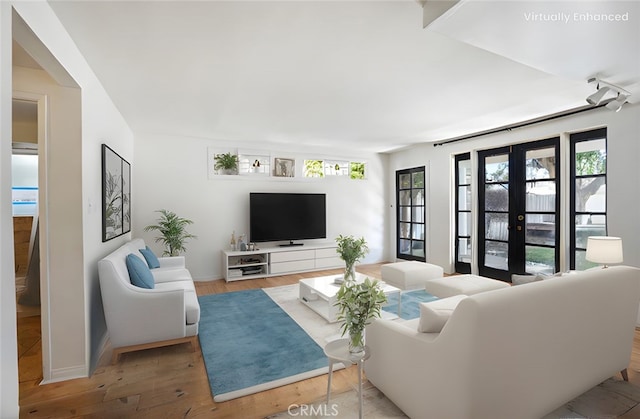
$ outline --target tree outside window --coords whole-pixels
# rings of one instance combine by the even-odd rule
[[[324,178],[324,164],[323,160],[304,160],[304,177],[315,178]]]
[[[350,178],[358,180],[365,179],[365,163],[359,162],[351,162],[350,165]]]

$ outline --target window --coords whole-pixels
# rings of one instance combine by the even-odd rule
[[[366,175],[365,168],[365,163],[361,162],[351,162],[350,165],[350,178],[352,179],[361,180],[366,178],[365,175]]]
[[[425,244],[426,237],[425,194],[425,166],[403,170],[396,172],[396,189],[397,227],[397,257],[400,259],[426,261]]]
[[[325,160],[324,163],[324,172],[325,176],[347,176],[349,173],[349,164],[347,161]]]
[[[304,177],[311,178],[324,178],[324,162],[321,160],[304,160]]]
[[[570,135],[571,170],[571,196],[570,200],[571,222],[570,253],[570,270],[583,270],[595,266],[596,264],[585,260],[587,239],[590,236],[607,236],[606,222],[607,218],[606,205],[606,181],[607,163],[606,140],[606,128]]]
[[[472,216],[471,210],[472,204],[471,199],[471,178],[472,180],[470,153],[455,156],[456,177],[455,212],[456,210],[455,225],[455,233],[456,237],[455,246],[455,270],[459,273],[471,273],[471,257],[472,253],[471,244]]]
[[[238,157],[238,174],[251,174],[270,175],[271,171],[270,162],[271,159],[269,154],[265,152],[251,151],[240,151]]]

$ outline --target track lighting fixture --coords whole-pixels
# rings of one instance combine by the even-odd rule
[[[607,108],[616,112],[620,111],[622,107],[631,94],[627,91],[619,87],[596,78],[592,78],[587,81],[590,83],[597,82],[596,87],[596,92],[587,97],[586,100],[591,105],[597,106],[606,101],[606,106]],[[610,97],[605,100],[605,98],[610,91],[615,96],[612,98]]]

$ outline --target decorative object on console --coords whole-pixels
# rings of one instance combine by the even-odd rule
[[[186,231],[186,226],[194,223],[191,220],[177,216],[174,212],[163,209],[155,211],[161,213],[161,217],[157,220],[157,224],[146,226],[143,231],[148,231],[157,230],[162,236],[154,238],[156,242],[161,242],[165,247],[163,255],[168,256],[177,256],[182,252],[186,252],[185,244],[187,239],[196,238],[196,236],[191,234]]]
[[[340,287],[336,295],[336,302],[335,304],[338,308],[338,320],[342,322],[341,328],[343,337],[348,331],[349,339],[349,350],[354,354],[364,353],[364,334],[365,326],[369,324],[373,318],[381,317],[381,308],[387,299],[378,281],[367,278],[361,282],[356,282],[355,279],[346,278]]]
[[[214,156],[215,165],[214,163],[214,169],[218,171],[220,175],[221,174],[232,175],[237,174],[238,166],[238,159],[236,155],[229,152],[226,153],[216,154]]]
[[[364,237],[356,239],[352,236],[345,236],[339,235],[336,239],[338,246],[337,252],[345,262],[345,272],[344,276],[345,280],[355,280],[355,264],[367,254],[369,250]]]
[[[130,173],[131,169],[130,164],[105,144],[102,144],[102,241],[105,242],[131,231],[130,214]]]
[[[586,258],[589,261],[603,265],[603,268],[607,268],[609,263],[619,263],[623,262],[623,251],[621,238],[609,236],[589,236],[587,241]]]

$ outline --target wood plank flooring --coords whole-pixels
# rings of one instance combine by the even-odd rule
[[[313,378],[256,394],[220,403],[213,402],[200,348],[198,344],[195,352],[186,344],[122,354],[118,363],[109,366],[111,353],[104,353],[99,366],[91,377],[44,385],[38,385],[42,379],[40,316],[18,316],[18,338],[21,418],[260,418],[284,411],[292,404],[309,404],[326,396],[326,375]],[[227,283],[223,280],[195,283],[198,295],[293,284],[306,277],[340,274],[341,270],[329,270],[317,272]],[[335,394],[353,389],[357,384],[357,371],[354,367],[335,372],[332,389]],[[629,368],[629,380],[640,387],[640,332],[636,331],[632,357]],[[373,277],[380,277],[380,264],[360,265],[357,270]]]

